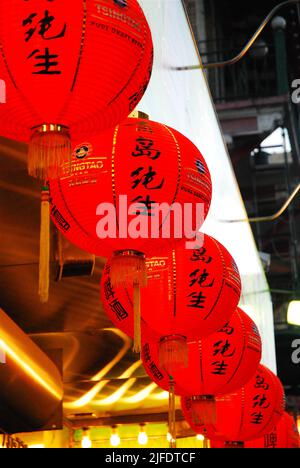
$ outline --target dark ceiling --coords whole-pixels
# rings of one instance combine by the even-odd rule
[[[59,282],[55,281],[52,274],[50,289],[50,298],[47,304],[40,304],[37,290],[38,278],[39,231],[40,203],[40,189],[38,183],[27,175],[25,145],[0,139],[0,214],[1,232],[0,255],[0,306],[43,350],[62,349],[64,358],[65,406],[64,416],[71,418],[75,414],[80,414],[81,420],[92,413],[96,416],[101,416],[128,413],[134,414],[165,411],[167,407],[167,400],[164,396],[146,376],[142,366],[138,361],[138,356],[131,351],[131,341],[121,333],[117,333],[103,311],[100,299],[100,279],[104,263],[104,259],[97,259],[93,276],[66,278]],[[81,258],[82,252],[76,249],[77,259]],[[52,248],[52,271],[55,265]],[[56,234],[52,226],[52,237]],[[145,389],[145,393],[138,393]]]

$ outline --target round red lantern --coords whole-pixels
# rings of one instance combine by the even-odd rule
[[[193,238],[207,215],[211,199],[211,181],[209,171],[200,152],[188,139],[178,132],[164,125],[144,119],[129,118],[114,129],[99,135],[88,142],[79,141],[75,146],[72,159],[71,173],[67,165],[64,175],[58,179],[49,181],[52,205],[51,213],[53,221],[68,239],[82,249],[97,255],[107,257],[112,256],[112,283],[127,284],[134,287],[135,305],[135,314],[139,316],[140,286],[146,285],[145,255],[149,257],[185,238]]]
[[[299,436],[296,424],[294,418],[285,412],[278,423],[273,429],[272,431],[261,438],[243,443],[242,447],[248,449],[286,449],[299,448]],[[232,446],[232,444],[218,441],[211,441],[211,448],[224,449]],[[239,443],[238,447],[242,446]]]
[[[222,327],[231,317],[239,302],[241,287],[240,277],[235,262],[223,245],[208,235],[203,235],[203,243],[201,248],[190,250],[186,249],[184,244],[179,244],[168,255],[147,259],[147,268],[148,286],[142,290],[141,303],[141,315],[148,327],[161,338],[160,347],[161,362],[163,366],[169,362],[168,355],[174,356],[174,347],[178,349],[182,359],[184,358],[183,348],[187,340],[198,340],[207,336]],[[110,289],[112,283],[111,276],[110,263],[105,268],[102,283],[102,297],[105,309],[115,324],[132,336],[134,320],[133,307],[133,290],[122,286],[114,287],[112,296]],[[125,312],[121,321],[114,305],[116,299],[122,306]]]
[[[175,393],[184,396],[195,396],[194,400],[201,395],[210,396],[231,393],[244,385],[254,376],[260,362],[262,345],[260,336],[256,325],[245,312],[238,308],[230,319],[219,331],[212,334],[205,339],[188,343],[188,367],[174,371],[172,376],[175,384]],[[142,334],[142,358],[144,366],[150,378],[164,390],[168,390],[170,377],[164,369],[160,368],[157,337],[146,326]],[[159,379],[153,369],[160,369]]]
[[[213,422],[215,418],[215,395],[225,394],[235,391],[247,383],[254,375],[260,362],[262,345],[258,330],[255,324],[241,309],[237,309],[230,320],[217,332],[202,340],[188,343],[188,364],[186,368],[174,368],[171,376],[161,367],[159,357],[159,344],[157,338],[146,328],[142,328],[142,361],[149,376],[160,387],[168,391],[171,377],[174,384],[174,391],[176,395],[189,396],[193,399],[193,409],[198,413],[204,414],[205,420]]]
[[[137,0],[75,0],[71,1],[61,0],[9,0],[0,0],[0,32],[1,42],[0,77],[6,83],[6,103],[0,106],[0,121],[1,135],[23,141],[30,141],[29,152],[29,174],[40,177],[44,180],[47,175],[55,175],[64,160],[69,160],[71,152],[70,135],[75,139],[112,127],[126,117],[136,106],[146,90],[151,74],[153,59],[153,48],[150,30],[142,10]]]
[[[207,214],[211,200],[211,181],[209,171],[199,150],[185,137],[178,132],[164,125],[145,119],[128,118],[114,129],[98,135],[86,142],[78,141],[74,146],[71,169],[65,166],[65,174],[57,180],[50,180],[50,190],[52,201],[52,219],[65,236],[75,245],[98,256],[109,257],[116,253],[126,258],[140,253],[150,257],[157,254],[162,248],[168,248],[171,241],[185,239],[185,230],[181,229],[184,222],[184,216],[171,219],[174,213],[172,209],[175,204],[180,214],[185,203],[193,206],[197,203],[204,207],[203,216],[196,218],[197,212],[191,213],[191,220],[199,229]],[[161,211],[156,210],[157,206],[164,204]],[[189,230],[188,235],[193,235]]]
[[[216,397],[216,420],[215,424],[206,424],[202,414],[196,411],[196,407],[193,407],[194,403],[192,397],[182,397],[182,410],[185,418],[193,430],[198,434],[204,434],[208,439],[230,442],[230,444],[234,444],[259,438],[270,432],[279,421],[284,412],[285,401],[283,388],[278,378],[268,369],[264,366],[260,365],[254,377],[243,387],[239,391],[226,395]]]

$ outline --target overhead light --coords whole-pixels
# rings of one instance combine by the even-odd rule
[[[196,439],[202,442],[206,439],[205,438],[203,435],[199,434],[197,434],[196,437]]]
[[[169,432],[167,434],[167,441],[170,443],[174,443],[175,441],[175,440]]]
[[[36,444],[34,445],[30,445],[29,444],[28,449],[43,449],[45,448],[44,444]]]
[[[84,449],[88,449],[92,448],[92,442],[90,438],[89,431],[89,429],[87,428],[83,428],[83,434],[81,443],[81,447]]]
[[[287,320],[288,324],[293,325],[300,326],[300,301],[298,301],[294,300],[289,303],[287,315]]]
[[[146,445],[148,442],[148,437],[145,431],[145,424],[140,424],[140,432],[138,436],[138,443],[141,445]]]
[[[120,438],[117,432],[117,426],[112,426],[112,433],[110,438],[110,442],[111,446],[116,447],[119,445],[120,445]]]

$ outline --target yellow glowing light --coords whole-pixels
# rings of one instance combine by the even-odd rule
[[[146,445],[148,442],[148,437],[143,426],[144,425],[141,425],[141,429],[139,434],[138,437],[138,443],[141,445]]]
[[[110,442],[111,446],[115,447],[119,446],[121,441],[119,435],[117,433],[117,428],[118,427],[114,426],[112,428],[112,433],[110,438]]]
[[[110,405],[115,403],[120,399],[121,399],[126,392],[128,390],[133,386],[136,381],[136,379],[134,378],[130,378],[135,371],[139,368],[142,363],[140,360],[132,364],[119,378],[122,379],[130,379],[122,385],[118,390],[110,395],[110,396],[103,399],[94,401],[93,403],[95,406],[99,406]]]
[[[169,398],[169,393],[165,391],[163,391],[158,393],[157,393],[150,396],[151,399],[154,400],[168,400]]]
[[[202,442],[206,439],[205,438],[202,434],[197,434],[196,439]]]
[[[154,383],[152,383],[150,384],[142,390],[138,392],[134,395],[130,397],[124,398],[122,399],[122,403],[130,404],[134,404],[139,403],[145,400],[157,387],[158,386]]]
[[[297,421],[297,427],[299,435],[300,435],[300,416],[298,416]]]
[[[79,399],[73,402],[65,403],[64,404],[64,408],[69,409],[75,409],[84,407],[84,406],[89,404],[97,395],[107,384],[110,381],[107,380],[100,382],[93,387],[90,391],[85,394]]]
[[[175,441],[175,440],[169,432],[167,434],[167,440],[170,444],[171,442],[174,443]]]
[[[287,318],[288,324],[299,326],[300,326],[300,301],[291,301],[288,308]]]
[[[5,353],[16,363],[32,378],[52,395],[60,401],[62,397],[62,392],[56,389],[48,383],[26,362],[22,358],[18,356],[14,350],[7,345],[7,343],[2,340],[1,342],[1,346]]]
[[[129,379],[116,391],[107,397],[101,400],[95,400],[96,397],[109,382],[109,380],[102,380],[114,366],[119,363],[131,347],[131,341],[121,330],[109,328],[103,330],[112,332],[123,340],[124,344],[122,348],[116,356],[102,369],[98,373],[92,377],[91,381],[98,382],[94,387],[77,400],[73,402],[64,403],[64,407],[67,409],[76,409],[81,408],[93,402],[93,406],[100,406],[111,405],[122,399],[122,403],[129,404],[135,404],[141,402],[150,396],[150,398],[158,401],[167,400],[169,396],[168,392],[162,392],[151,395],[152,392],[157,388],[156,384],[152,383],[131,397],[126,398],[122,398],[129,389],[133,386],[137,379],[131,377],[140,366],[142,364],[140,360],[131,365],[128,369],[119,376],[118,379]]]
[[[135,371],[142,365],[142,361],[140,360],[138,360],[129,367],[120,377],[121,379],[130,378]]]
[[[84,435],[86,436],[83,436],[81,443],[81,447],[85,449],[89,449],[92,448],[92,442],[89,436],[88,435]]]
[[[124,341],[124,345],[120,351],[113,359],[110,363],[109,363],[90,380],[95,381],[103,379],[107,374],[115,365],[119,363],[131,347],[131,341],[124,333],[119,330],[115,329],[104,329],[104,331],[109,331],[115,334],[120,337]],[[91,390],[86,393],[80,398],[73,402],[65,403],[64,406],[67,409],[74,409],[81,408],[89,404],[109,382],[108,380],[103,380],[102,382],[98,382]],[[128,378],[127,375],[132,366],[119,378]],[[141,362],[142,361],[138,361],[139,365],[135,364],[138,368]],[[98,405],[102,403],[98,401]]]
[[[45,448],[44,444],[36,444],[34,445],[29,445],[28,448],[31,449],[43,449]]]
[[[169,398],[168,392],[162,392],[151,395],[152,392],[157,388],[156,384],[152,383],[131,397],[126,398],[122,398],[129,389],[133,386],[137,379],[131,377],[137,369],[141,366],[142,362],[139,360],[134,363],[124,372],[117,379],[129,379],[116,391],[107,397],[101,400],[95,400],[96,397],[110,381],[108,380],[103,380],[99,382],[90,390],[77,400],[73,402],[69,402],[64,404],[65,409],[76,409],[81,408],[93,402],[93,406],[100,406],[111,405],[122,399],[122,403],[129,404],[134,404],[139,403],[149,397],[154,400],[162,401]],[[131,341],[122,331],[115,329],[104,329],[105,331],[109,331],[120,337],[125,342],[119,353],[115,356],[113,360],[109,363],[94,376],[90,381],[98,381],[104,378],[108,373],[125,355],[131,347]]]
[[[124,344],[122,348],[119,353],[115,356],[111,362],[110,362],[90,380],[94,381],[98,381],[104,378],[111,369],[117,364],[118,364],[128,351],[131,347],[131,339],[120,330],[111,328],[107,328],[109,329],[104,329],[104,331],[109,331],[120,337],[123,340]]]
[[[104,406],[111,405],[115,403],[122,398],[125,393],[135,384],[136,380],[135,378],[132,378],[127,381],[116,391],[109,396],[101,400],[94,400],[93,402],[93,406]]]

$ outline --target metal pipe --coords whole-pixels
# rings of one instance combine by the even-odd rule
[[[173,67],[174,70],[179,71],[187,71],[191,70],[202,69],[221,68],[227,66],[233,65],[241,60],[245,56],[267,25],[276,13],[282,8],[296,3],[300,3],[300,0],[289,0],[281,3],[274,7],[268,15],[261,24],[257,30],[251,38],[240,52],[240,53],[231,59],[225,61],[203,64],[181,67]]]
[[[300,185],[299,183],[287,200],[280,209],[279,211],[274,214],[269,216],[259,217],[241,219],[233,220],[218,220],[219,222],[226,223],[239,223],[246,222],[253,223],[268,222],[273,221],[279,218],[286,210],[290,205],[300,191]]]

